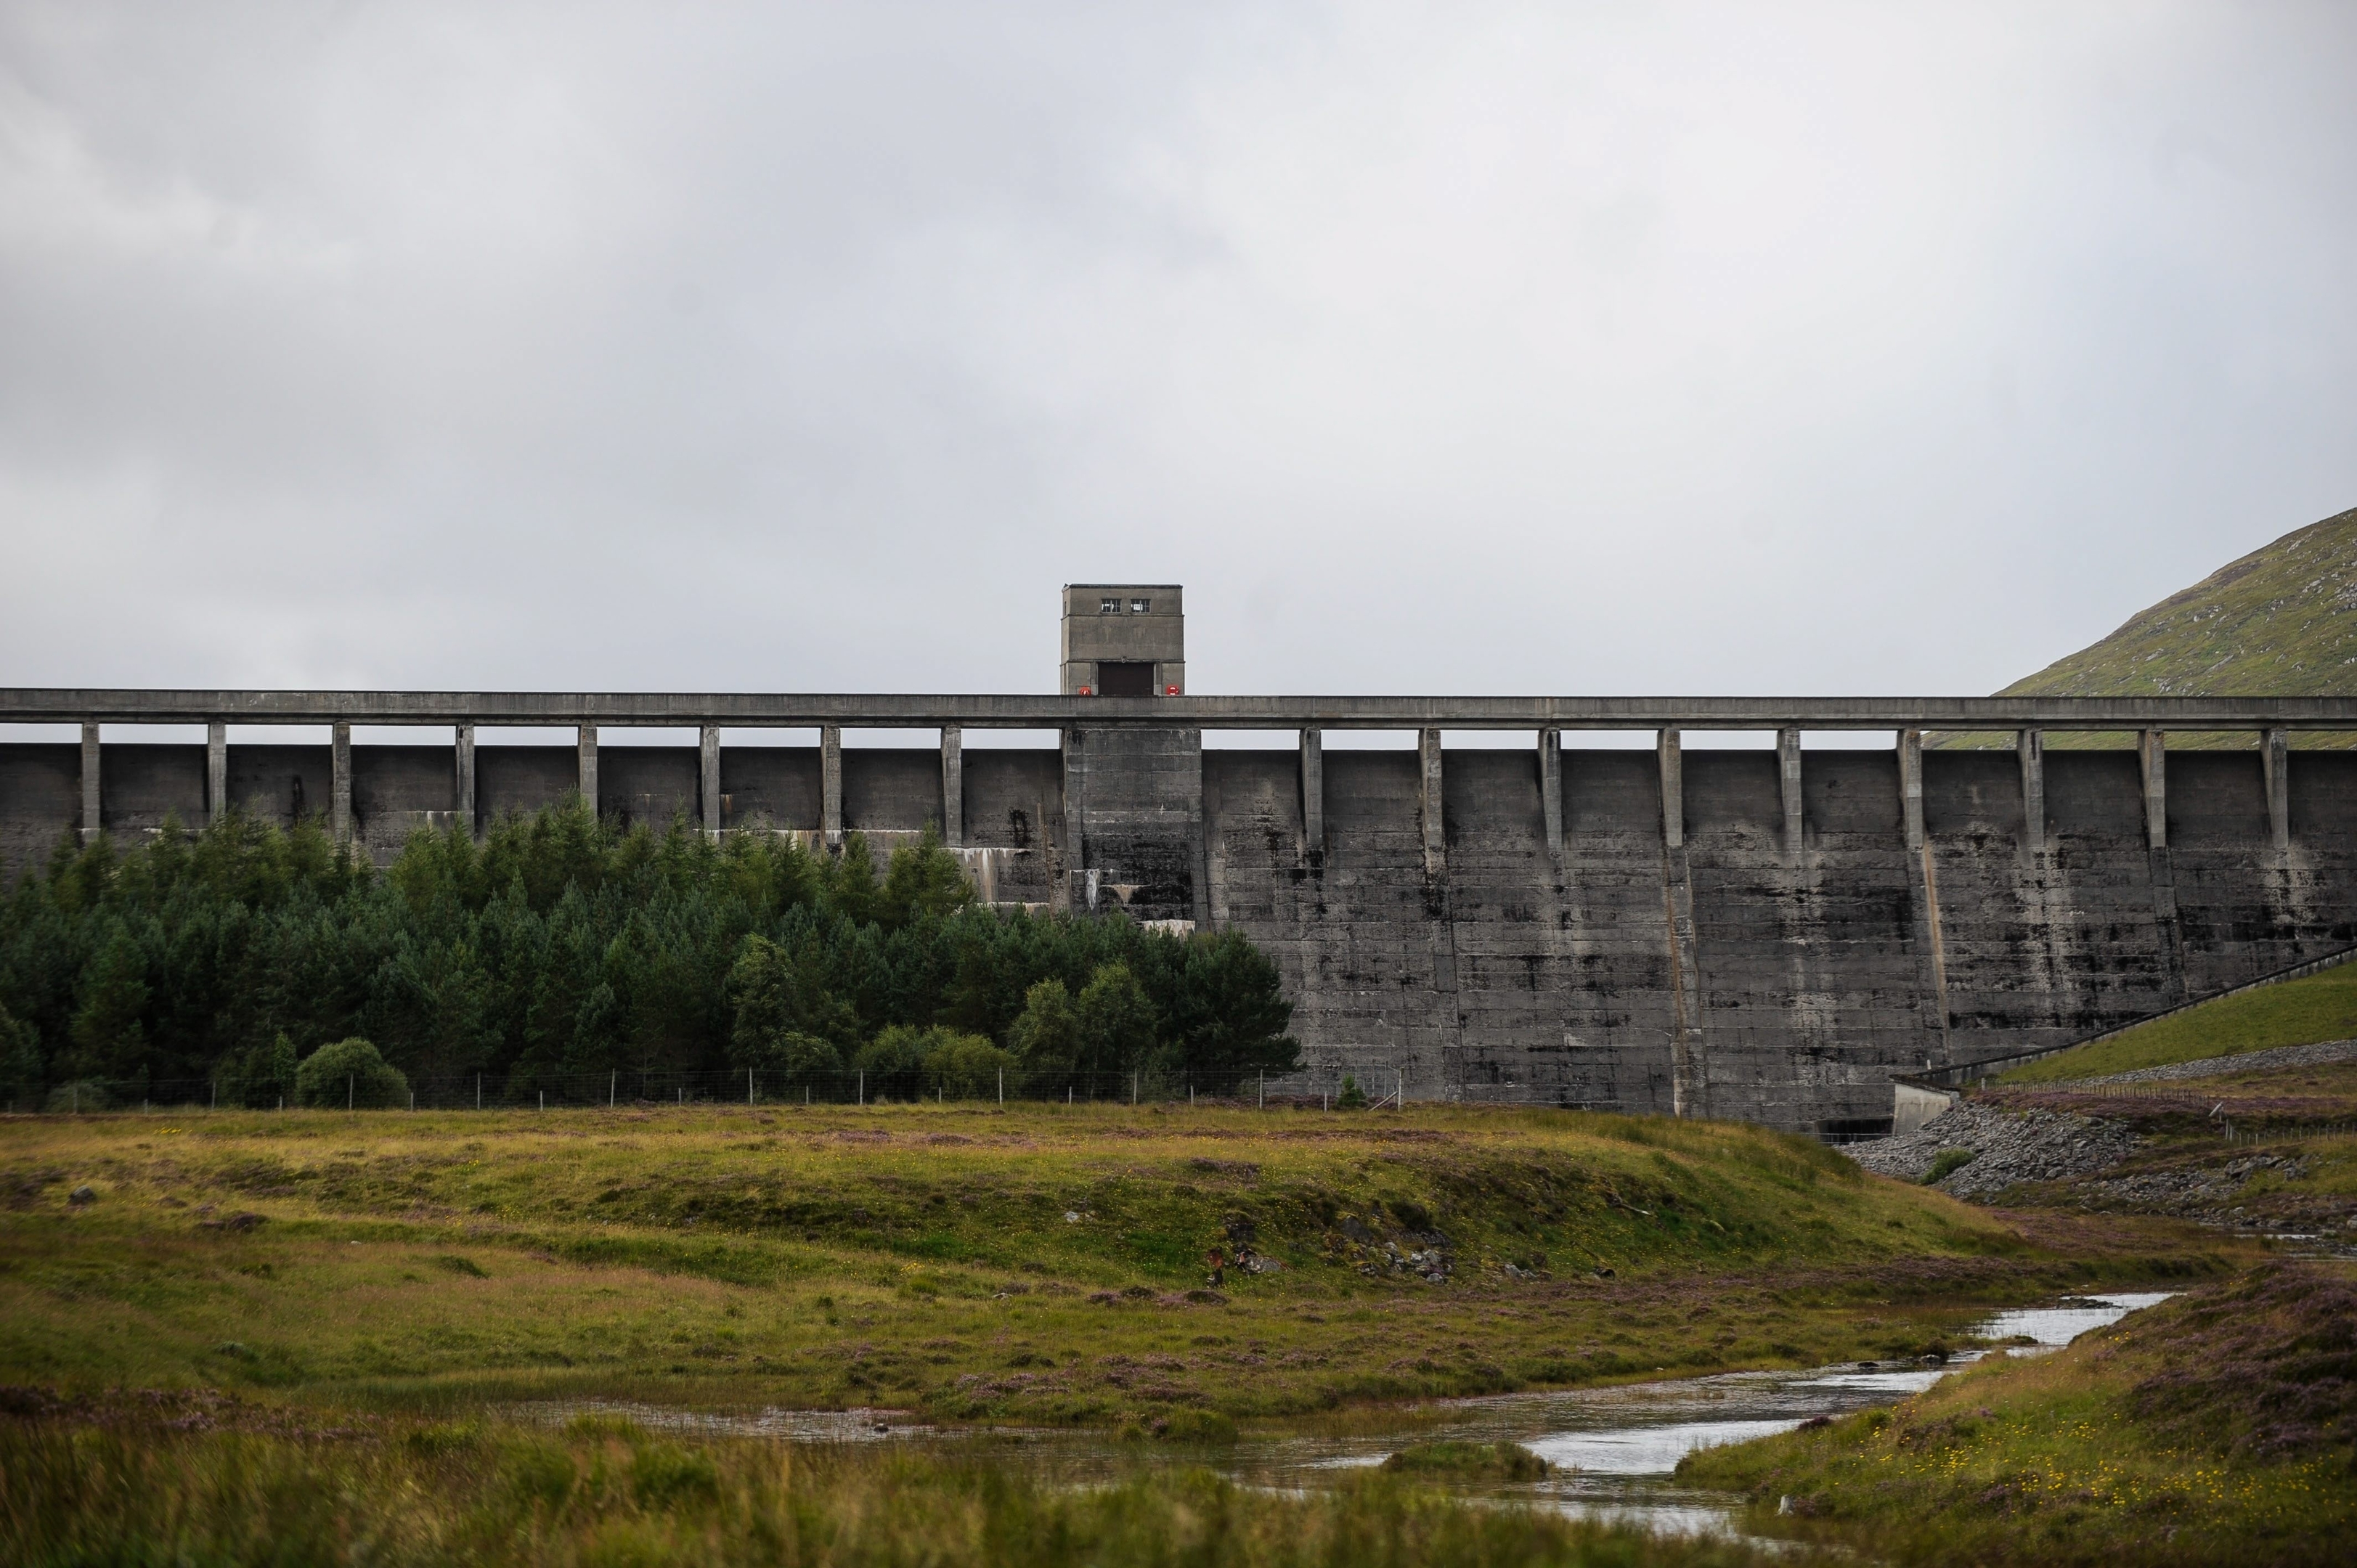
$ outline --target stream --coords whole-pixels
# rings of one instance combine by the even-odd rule
[[[1737,1533],[1738,1497],[1677,1487],[1671,1472],[1691,1450],[1790,1431],[1809,1418],[1891,1405],[1988,1352],[1966,1350],[1941,1366],[1890,1360],[1797,1371],[1741,1372],[1582,1390],[1430,1402],[1404,1416],[1396,1431],[1249,1440],[1201,1460],[1243,1483],[1294,1489],[1316,1487],[1351,1467],[1374,1466],[1408,1442],[1517,1441],[1546,1459],[1556,1471],[1542,1483],[1462,1485],[1467,1494],[1521,1498],[1583,1517],[1673,1533]],[[1140,1449],[1100,1431],[938,1428],[899,1422],[897,1412],[766,1412],[755,1416],[714,1415],[637,1404],[566,1402],[530,1407],[530,1415],[559,1421],[590,1411],[628,1416],[651,1428],[711,1435],[763,1436],[787,1441],[895,1441],[992,1445],[1009,1460],[1027,1460],[1082,1481],[1134,1466]],[[2168,1297],[2170,1293],[2114,1293],[1997,1313],[1969,1331],[1986,1341],[2028,1338],[2010,1354],[2040,1354]]]

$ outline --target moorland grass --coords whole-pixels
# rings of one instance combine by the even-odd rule
[[[1386,1471],[1471,1480],[1533,1481],[1545,1478],[1550,1467],[1547,1462],[1531,1449],[1512,1442],[1433,1441],[1409,1444],[1386,1455],[1381,1467]]]
[[[622,1421],[587,1421],[559,1434],[490,1423],[429,1426],[381,1423],[331,1434],[238,1431],[233,1410],[215,1430],[171,1430],[206,1413],[164,1404],[144,1411],[102,1406],[31,1416],[0,1414],[0,1559],[25,1568],[94,1563],[548,1564],[599,1568],[693,1563],[1006,1568],[1087,1563],[1096,1568],[1454,1568],[1597,1564],[1697,1568],[1770,1562],[1757,1550],[1730,1542],[1659,1538],[1517,1508],[1467,1504],[1397,1477],[1362,1473],[1329,1492],[1292,1495],[1238,1486],[1200,1469],[1142,1467],[1113,1482],[1071,1486],[1027,1467],[870,1449],[659,1440]]]
[[[2054,1082],[2187,1061],[2234,1056],[2267,1048],[2357,1037],[2357,963],[2352,961],[2296,980],[2213,1000],[2098,1041],[2012,1069],[1996,1079],[1999,1084],[2020,1085]]]
[[[2345,1269],[2277,1263],[2133,1316],[2048,1358],[1996,1360],[1951,1377],[1890,1412],[1870,1412],[1762,1441],[1692,1454],[1678,1468],[1684,1481],[1749,1493],[1754,1528],[1853,1548],[1898,1563],[2296,1563],[2344,1562],[2357,1515],[2357,1297]]]
[[[308,1112],[6,1119],[0,1133],[0,1381],[59,1389],[215,1387],[332,1408],[459,1412],[519,1402],[599,1398],[716,1409],[914,1407],[937,1419],[1147,1424],[1186,1409],[1263,1421],[1391,1401],[1922,1352],[1944,1345],[1981,1305],[2095,1283],[2217,1270],[2218,1258],[2173,1238],[2091,1259],[2026,1242],[2006,1223],[1942,1195],[1877,1178],[1818,1145],[1740,1125],[1431,1106],[1399,1113],[902,1106],[471,1113]],[[1439,1248],[1450,1272],[1437,1283],[1394,1263],[1398,1253]],[[1211,1247],[1228,1256],[1222,1286],[1205,1288]]]

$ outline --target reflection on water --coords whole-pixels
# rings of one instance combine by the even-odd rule
[[[1407,1441],[1512,1441],[1523,1444],[1557,1468],[1544,1483],[1469,1485],[1465,1491],[1548,1504],[1574,1515],[1676,1533],[1732,1532],[1738,1498],[1673,1486],[1670,1477],[1679,1460],[1693,1450],[1785,1432],[1812,1417],[1885,1406],[1928,1388],[1948,1370],[1979,1358],[1970,1351],[1942,1366],[1893,1361],[1804,1371],[1746,1372],[1595,1389],[1501,1396],[1429,1405],[1398,1432],[1339,1437],[1298,1436],[1248,1442],[1217,1453],[1209,1462],[1242,1482],[1289,1488],[1313,1486],[1340,1469],[1376,1465]],[[1141,1450],[1102,1434],[1017,1429],[939,1429],[912,1423],[908,1412],[872,1410],[834,1412],[770,1411],[756,1416],[713,1415],[619,1402],[534,1407],[542,1416],[559,1419],[591,1411],[625,1415],[651,1427],[711,1435],[763,1436],[792,1441],[920,1441],[967,1449],[986,1446],[1079,1480],[1111,1475],[1135,1463]],[[2070,1299],[2051,1305],[2000,1312],[1971,1331],[1988,1341],[2029,1340],[2017,1353],[2040,1353],[2167,1298],[2169,1293],[2129,1293]]]

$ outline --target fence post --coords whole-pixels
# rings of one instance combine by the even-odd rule
[[[748,1108],[755,1103],[755,1090],[754,1069],[748,1067]]]
[[[1137,1110],[1137,1073],[1134,1068],[1129,1074],[1129,1108],[1133,1111]]]
[[[359,1078],[360,1074],[347,1072],[344,1076],[344,1109],[348,1111],[352,1110],[352,1101],[355,1092],[352,1084]]]
[[[1256,1109],[1265,1110],[1265,1069],[1258,1073],[1258,1082]]]
[[[857,1088],[857,1104],[864,1109],[864,1069],[858,1072]]]
[[[997,1071],[996,1075],[997,1084],[997,1103],[1002,1109],[1004,1104],[1004,1070],[1002,1067]]]
[[[544,1089],[539,1091],[539,1109],[544,1112],[545,1109],[545,1090]]]
[[[482,1078],[480,1073],[477,1075],[477,1109],[479,1112],[482,1108]]]

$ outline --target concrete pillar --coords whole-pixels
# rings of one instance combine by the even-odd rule
[[[583,801],[594,816],[598,813],[597,726],[589,723],[577,725],[577,790]]]
[[[1681,732],[1666,729],[1657,733],[1657,747],[1663,812],[1663,825],[1665,845],[1672,850],[1683,848],[1683,808]]]
[[[2262,736],[2262,755],[2272,843],[2279,851],[2288,848],[2287,731],[2277,728],[2265,731]]]
[[[963,847],[963,748],[961,729],[956,726],[944,726],[941,732],[941,756],[942,799],[942,841],[949,848]]]
[[[2167,848],[2166,818],[2166,793],[2165,732],[2158,729],[2147,729],[2140,733],[2138,753],[2144,788],[2146,822],[2149,849]]]
[[[1802,861],[1803,840],[1801,732],[1795,728],[1781,728],[1777,736],[1780,786],[1784,823],[1784,844],[1788,863],[1797,866]]]
[[[476,831],[476,726],[469,722],[456,725],[454,738],[454,814],[458,824],[471,836]]]
[[[720,785],[720,730],[718,725],[701,725],[699,740],[700,765],[699,777],[700,812],[704,830],[707,834],[717,836],[723,826],[723,804]]]
[[[2032,854],[2042,852],[2045,847],[2046,810],[2043,778],[2043,732],[2026,728],[2018,733],[2018,747],[2020,768],[2024,821],[2024,844]]]
[[[1301,802],[1306,850],[1312,856],[1322,856],[1326,847],[1322,756],[1322,733],[1315,728],[1299,731]]]
[[[1925,1052],[1943,1064],[1952,1058],[1943,929],[1935,860],[1928,843],[1924,823],[1922,736],[1919,730],[1898,730],[1896,743],[1904,844],[1910,852],[1907,875],[1914,910],[1914,940],[1924,967],[1922,975],[1930,993],[1930,1026],[1939,1036],[1936,1044],[1926,1042]]]
[[[1446,853],[1442,733],[1437,728],[1426,728],[1419,733],[1419,801],[1423,848],[1427,875],[1437,876],[1445,870]]]
[[[822,829],[824,845],[831,850],[840,847],[843,837],[843,794],[840,726],[829,725],[821,729],[822,777]]]
[[[1705,1057],[1698,969],[1696,965],[1690,866],[1684,848],[1682,747],[1680,731],[1662,730],[1656,736],[1663,812],[1664,913],[1673,1011],[1670,1036],[1672,1076],[1672,1114],[1682,1118],[1706,1114],[1707,1069]]]
[[[1924,841],[1924,830],[1921,732],[1910,729],[1898,731],[1897,745],[1904,841],[1910,850],[1921,849]]]
[[[1547,847],[1551,854],[1560,856],[1564,847],[1564,808],[1561,731],[1554,729],[1541,729],[1537,736],[1538,771],[1543,819]]]
[[[226,726],[224,723],[215,722],[208,725],[207,741],[206,806],[209,822],[220,822],[229,810]]]
[[[101,793],[101,725],[95,722],[85,722],[81,727],[81,832],[83,842],[87,843],[98,836],[102,825]]]
[[[349,843],[352,836],[352,810],[350,725],[339,720],[333,725],[331,734],[331,772],[330,828],[332,840],[338,843]]]

